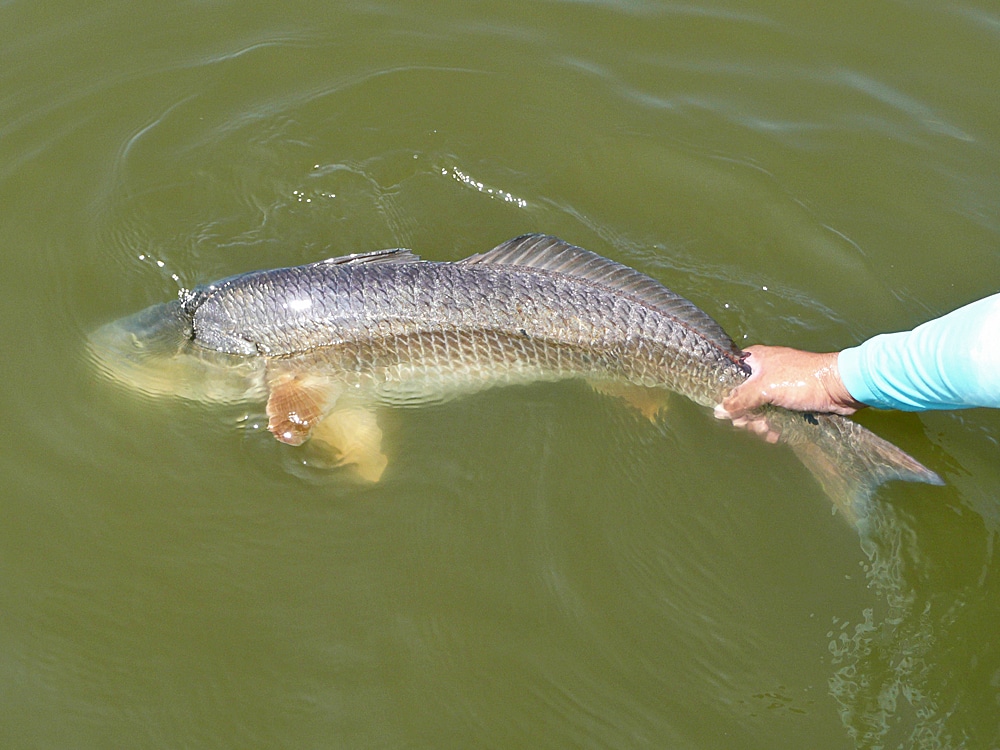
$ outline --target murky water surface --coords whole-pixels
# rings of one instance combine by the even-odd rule
[[[84,355],[84,337],[99,325],[226,274],[402,245],[432,259],[457,259],[527,231],[547,231],[643,270],[703,306],[740,341],[839,349],[882,330],[908,328],[1000,286],[1000,12],[988,2],[555,2],[74,2],[16,0],[0,3],[0,240],[3,254],[4,440],[0,502],[0,744],[8,748],[204,747],[991,748],[1000,744],[1000,561],[1000,415],[984,411],[929,414],[865,413],[860,420],[943,474],[946,488],[893,484],[879,492],[867,535],[848,526],[789,451],[761,444],[678,398],[660,430],[582,385],[551,384],[500,390],[383,416],[391,465],[377,487],[313,467],[262,430],[262,405],[232,408],[131,396],[96,378]]]

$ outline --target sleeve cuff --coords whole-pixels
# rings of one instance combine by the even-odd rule
[[[882,408],[887,408],[882,401],[872,390],[863,374],[862,362],[863,354],[860,346],[845,349],[840,352],[837,359],[837,366],[841,381],[851,396],[858,401],[867,405]]]

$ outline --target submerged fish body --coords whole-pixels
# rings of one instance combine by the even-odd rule
[[[713,406],[749,375],[740,350],[718,324],[696,306],[642,273],[552,237],[528,234],[458,262],[429,262],[401,249],[335,258],[310,265],[242,274],[182,294],[179,301],[158,306],[100,329],[91,339],[91,350],[105,373],[148,393],[170,393],[205,400],[266,400],[270,431],[282,442],[320,441],[367,479],[379,479],[386,464],[372,407],[380,403],[419,403],[450,394],[509,383],[583,378],[600,390],[621,395],[653,417],[667,392],[677,392],[704,406]],[[936,474],[856,423],[832,415],[805,415],[769,407],[766,418],[812,470],[847,514],[881,482],[892,479],[941,483]]]

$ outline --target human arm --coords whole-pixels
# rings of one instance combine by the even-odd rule
[[[967,305],[939,318],[927,322],[910,331],[879,335],[841,353],[838,359],[839,370],[846,388],[861,401],[872,406],[910,411],[980,407],[1000,408],[1000,293]]]
[[[715,413],[721,418],[738,419],[766,402],[802,411],[829,411],[848,415],[865,405],[906,410],[949,409],[979,406],[1000,407],[1000,293],[972,303],[910,331],[879,335],[858,346],[837,353],[817,354],[779,347],[750,346],[747,361],[754,374],[722,401]]]

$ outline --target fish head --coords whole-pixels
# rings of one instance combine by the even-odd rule
[[[153,306],[127,317],[105,324],[88,337],[88,352],[98,372],[110,381],[149,397],[177,397],[189,400],[211,402],[240,402],[258,399],[263,392],[263,362],[258,359],[217,352],[194,341],[193,317],[180,300]]]

